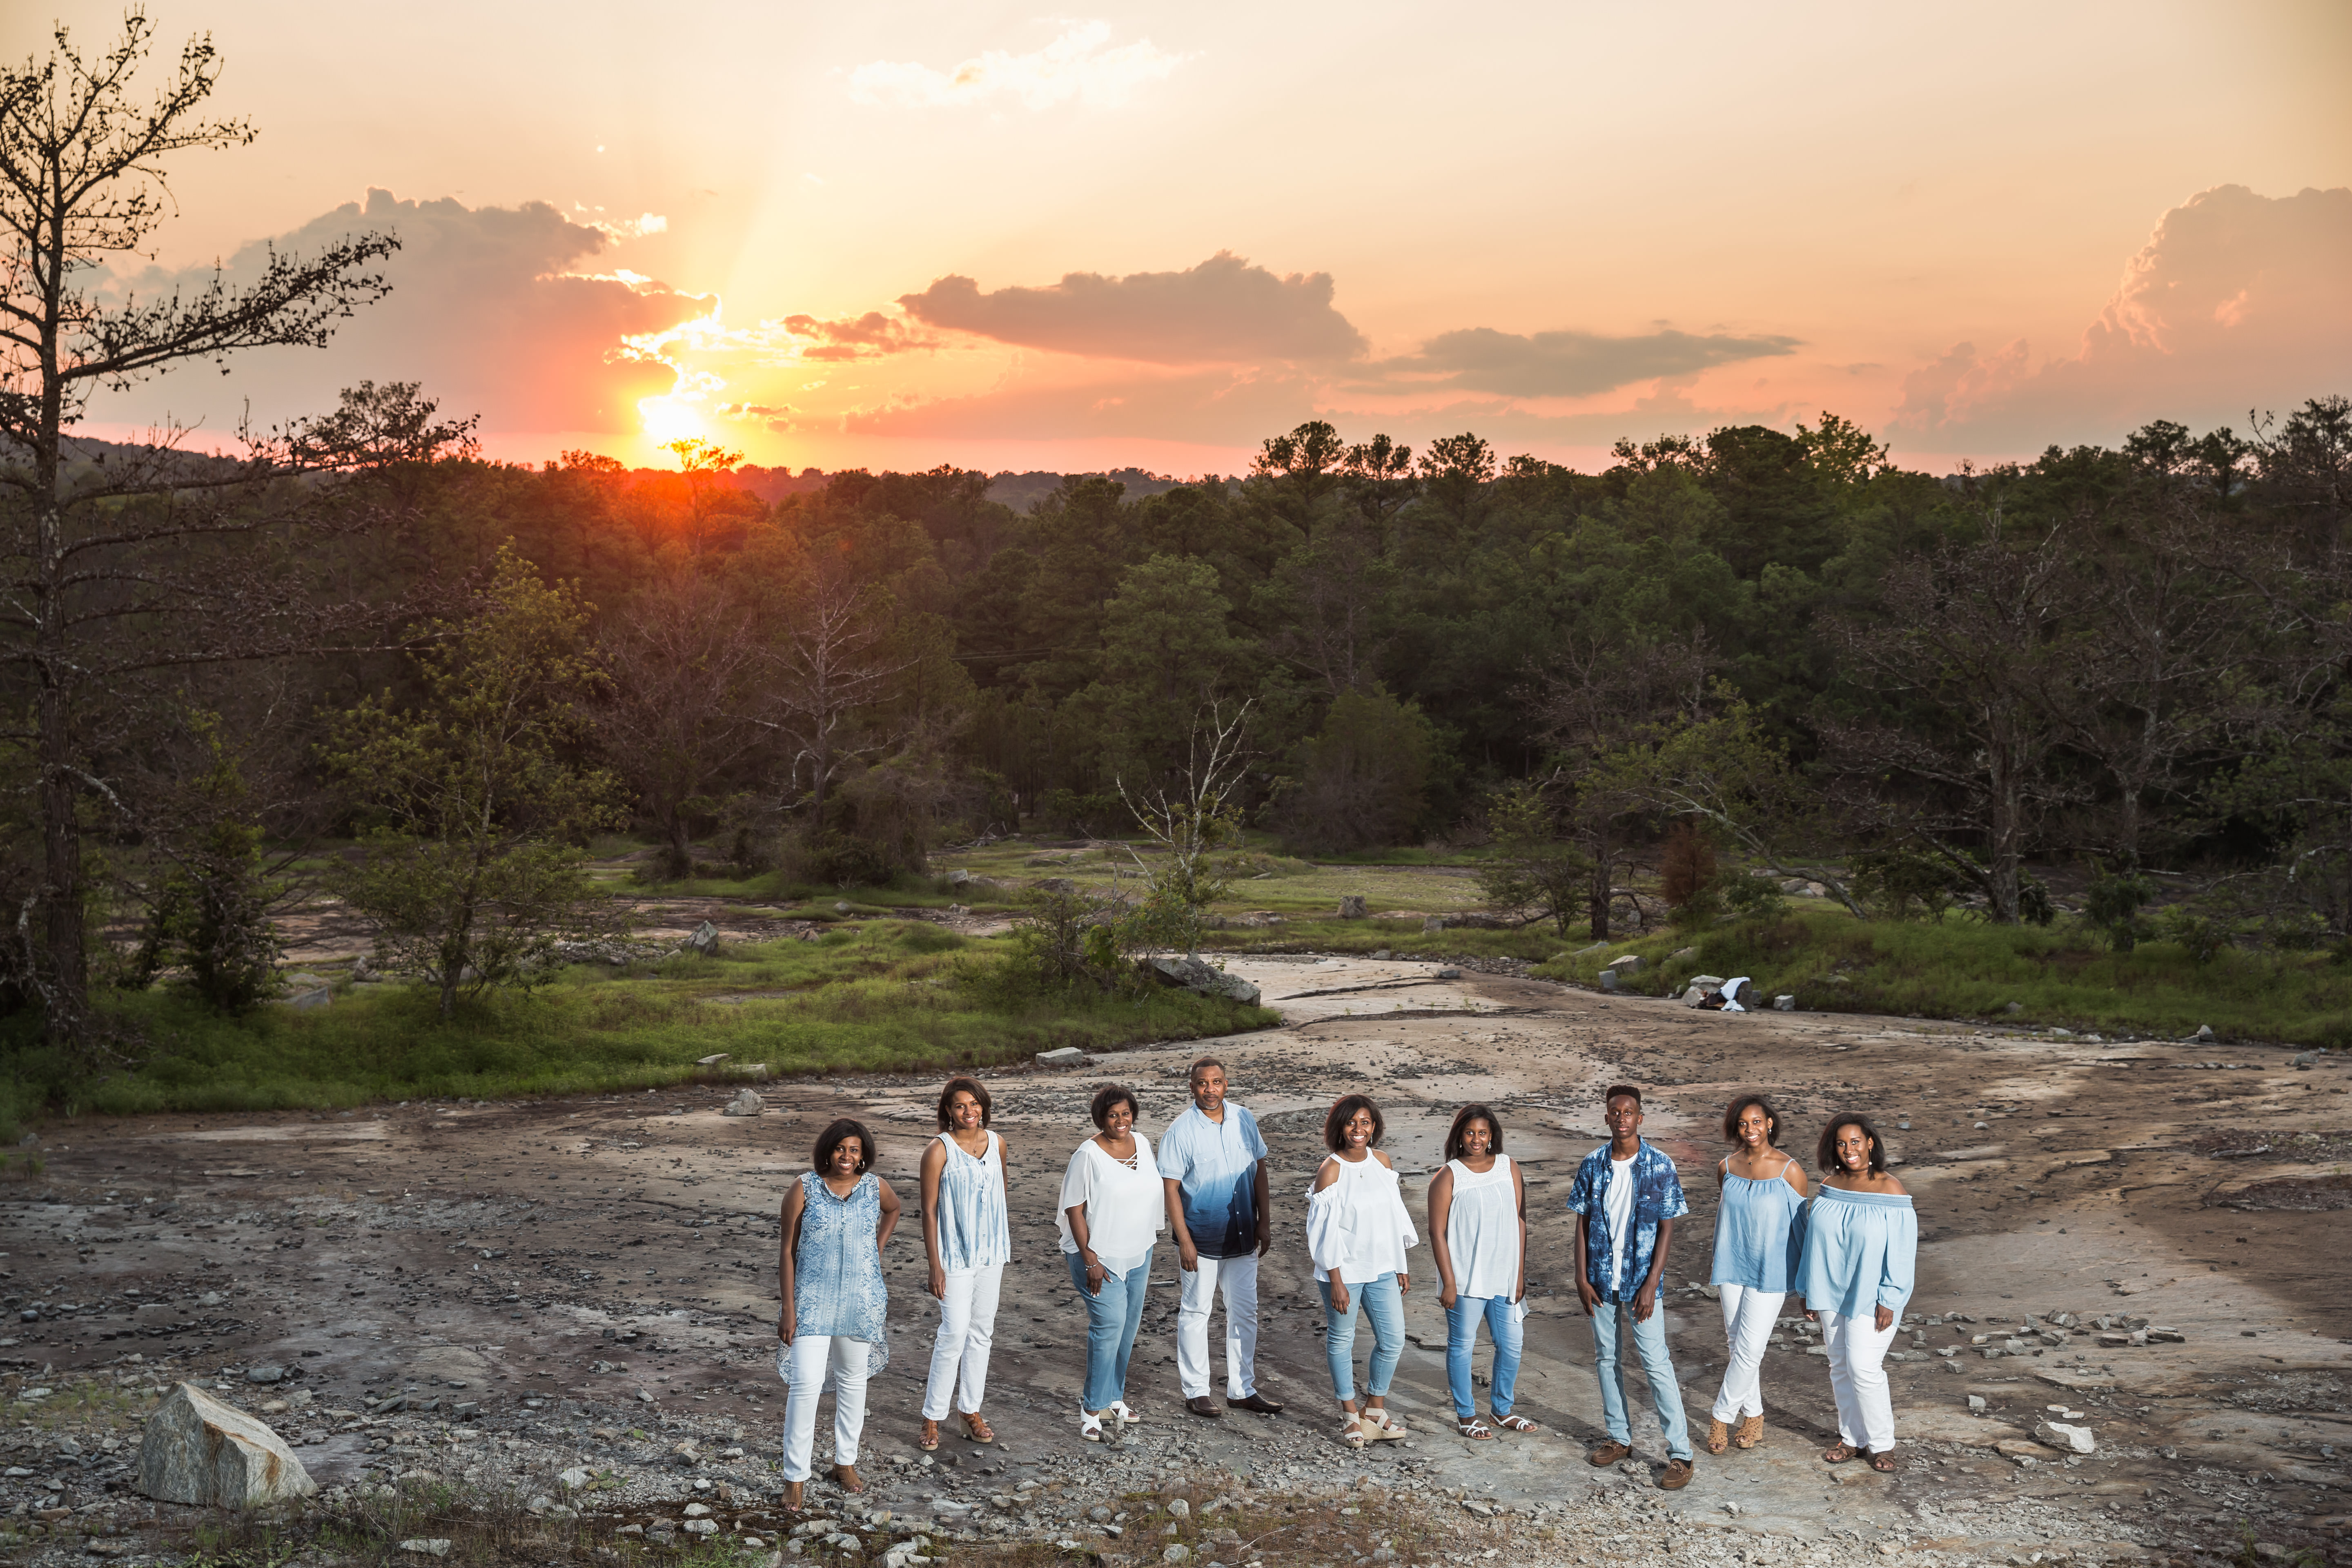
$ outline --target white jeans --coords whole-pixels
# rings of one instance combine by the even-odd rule
[[[1713,1419],[1728,1423],[1742,1416],[1760,1416],[1763,1413],[1759,1382],[1760,1364],[1785,1294],[1765,1292],[1727,1283],[1719,1287],[1721,1310],[1728,1349],[1728,1362],[1711,1414]]]
[[[805,1482],[810,1475],[818,1404],[829,1372],[833,1383],[835,1404],[835,1463],[838,1466],[855,1465],[859,1450],[872,1347],[864,1342],[839,1336],[800,1334],[792,1342],[783,1444],[782,1476],[786,1481]]]
[[[940,1322],[931,1355],[922,1407],[925,1420],[942,1421],[950,1415],[950,1394],[954,1394],[954,1410],[968,1414],[980,1412],[984,1395],[994,1319],[998,1309],[1003,1264],[945,1272]]]
[[[1892,1450],[1895,1436],[1888,1381],[1882,1363],[1899,1330],[1899,1312],[1884,1331],[1874,1329],[1874,1306],[1860,1317],[1847,1318],[1826,1312],[1821,1314],[1823,1344],[1828,1351],[1832,1390],[1839,1416],[1841,1440],[1876,1454]]]
[[[1255,1393],[1255,1359],[1258,1330],[1257,1292],[1259,1259],[1254,1252],[1224,1259],[1200,1256],[1193,1272],[1179,1271],[1181,1296],[1178,1321],[1178,1365],[1181,1392],[1186,1400],[1209,1395],[1212,1368],[1208,1344],[1208,1321],[1221,1289],[1225,1306],[1228,1398],[1245,1398]]]

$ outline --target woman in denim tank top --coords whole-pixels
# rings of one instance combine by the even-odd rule
[[[981,1414],[1003,1272],[1011,1252],[1007,1210],[1007,1157],[1003,1139],[988,1128],[992,1102],[987,1089],[975,1079],[957,1076],[943,1086],[937,1111],[939,1135],[925,1151],[920,1166],[923,1234],[929,1260],[929,1288],[942,1308],[924,1395],[919,1448],[934,1451],[939,1444],[939,1423],[953,1411],[960,1415],[966,1437],[982,1444],[993,1442],[992,1428]]]

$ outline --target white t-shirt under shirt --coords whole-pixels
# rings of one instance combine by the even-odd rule
[[[1638,1154],[1624,1160],[1612,1160],[1612,1173],[1605,1203],[1605,1214],[1612,1239],[1611,1289],[1622,1293],[1628,1286],[1622,1278],[1634,1207],[1634,1185],[1633,1172]]]
[[[1148,1140],[1139,1132],[1133,1134],[1136,1150],[1133,1167],[1105,1153],[1097,1139],[1087,1138],[1071,1156],[1055,1210],[1062,1251],[1074,1254],[1079,1250],[1069,1226],[1066,1209],[1084,1205],[1091,1248],[1108,1271],[1123,1275],[1142,1263],[1153,1246],[1157,1233],[1166,1227],[1165,1190]]]

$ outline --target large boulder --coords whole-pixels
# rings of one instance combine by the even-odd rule
[[[1338,915],[1339,919],[1364,919],[1367,915],[1367,900],[1364,894],[1341,895]]]
[[[1153,956],[1141,962],[1145,973],[1160,983],[1204,994],[1223,996],[1246,1005],[1257,1005],[1262,995],[1259,987],[1196,958],[1172,954]]]
[[[719,933],[714,923],[705,920],[682,944],[682,950],[694,952],[703,956],[715,956],[719,952],[721,941]]]
[[[149,1418],[139,1453],[137,1488],[144,1495],[163,1501],[236,1509],[315,1494],[319,1489],[297,1457],[268,1425],[183,1382]]]

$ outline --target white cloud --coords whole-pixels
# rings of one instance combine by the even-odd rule
[[[851,99],[861,104],[898,108],[973,107],[1011,100],[1034,111],[1076,100],[1093,108],[1122,105],[1139,85],[1166,79],[1191,56],[1161,50],[1148,38],[1105,48],[1111,31],[1107,22],[1075,23],[1044,47],[1020,56],[992,49],[945,70],[917,62],[875,61],[855,68],[848,78]]]

